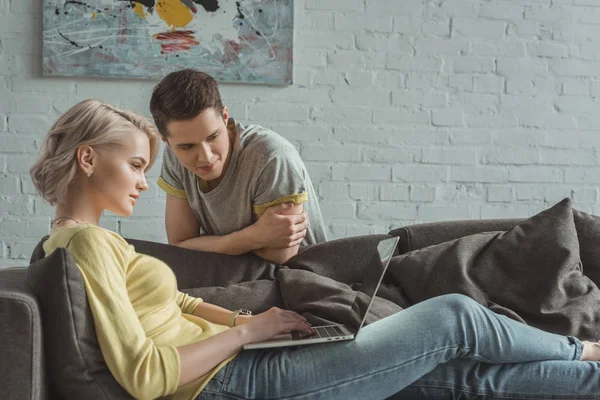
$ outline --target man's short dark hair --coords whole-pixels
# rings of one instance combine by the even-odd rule
[[[168,137],[168,132],[165,125],[170,121],[187,120],[194,118],[206,109],[213,108],[218,115],[222,113],[223,107],[220,94],[216,80],[208,74],[194,69],[189,68],[170,73],[160,81],[153,91],[150,102],[150,110],[157,128],[163,137]]]

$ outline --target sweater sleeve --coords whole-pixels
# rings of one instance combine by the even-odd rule
[[[129,394],[138,399],[151,399],[174,393],[178,389],[180,366],[179,354],[174,346],[157,346],[145,333],[129,299],[126,284],[127,267],[133,251],[123,239],[99,228],[89,228],[76,233],[68,244],[67,248],[74,258],[83,276],[87,296],[94,319],[95,327],[101,351],[109,369],[114,377]]]
[[[195,309],[203,300],[200,298],[196,298],[189,295],[185,293],[178,291],[177,293],[176,302],[184,314],[193,314]]]

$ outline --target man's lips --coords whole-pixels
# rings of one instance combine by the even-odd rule
[[[211,171],[215,168],[216,164],[216,162],[214,162],[210,164],[205,166],[197,167],[200,169],[204,171]]]

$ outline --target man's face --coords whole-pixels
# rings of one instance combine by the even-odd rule
[[[221,116],[212,108],[206,109],[194,118],[188,120],[167,122],[166,126],[168,131],[167,141],[177,157],[184,167],[195,174],[203,180],[208,182],[219,183],[225,172],[229,163],[230,154],[232,146],[230,134],[227,128],[228,112],[226,106]]]

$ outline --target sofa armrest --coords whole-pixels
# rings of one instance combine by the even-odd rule
[[[44,358],[41,315],[38,301],[25,284],[26,270],[25,266],[14,268],[0,269],[0,361],[0,392],[4,400],[45,400],[49,398],[49,389],[47,385]]]

